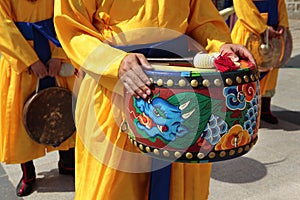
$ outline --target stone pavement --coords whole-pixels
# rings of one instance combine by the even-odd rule
[[[300,81],[298,73],[300,69],[300,20],[290,20],[290,27],[293,38],[293,49],[292,56],[286,67],[281,69],[278,81],[277,93],[272,100],[272,108],[281,121],[278,125],[270,125],[262,122],[259,132],[259,139],[257,143],[249,153],[239,158],[231,160],[214,163],[211,177],[210,200],[300,200],[300,103],[299,99],[300,95],[299,85]],[[8,165],[0,164],[0,200],[16,200],[20,199],[29,200],[70,200],[74,198],[74,179],[69,176],[59,175],[57,168],[57,164],[58,156],[56,151],[48,154],[46,157],[35,160],[35,164],[37,173],[37,186],[29,197],[19,198],[15,195],[15,188],[21,176],[21,171],[19,165]]]

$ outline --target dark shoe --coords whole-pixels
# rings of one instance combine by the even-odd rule
[[[61,150],[59,150],[59,156],[58,169],[60,174],[66,175],[70,175],[75,176],[75,150],[74,148],[70,148],[70,149],[65,151]]]
[[[31,194],[33,187],[34,187],[36,178],[35,177],[30,180],[25,181],[23,178],[20,181],[17,186],[16,191],[16,195],[20,197],[26,196],[30,194]]]
[[[75,167],[68,167],[64,166],[64,164],[60,161],[59,160],[58,165],[59,174],[66,175],[72,175],[74,178],[75,174]]]
[[[21,168],[23,173],[23,175],[20,181],[17,186],[16,191],[17,196],[26,196],[30,194],[32,190],[36,179],[35,168],[32,160],[21,164]]]
[[[278,118],[275,116],[270,112],[266,113],[261,113],[261,120],[262,120],[268,123],[273,124],[278,124],[279,122]]]
[[[278,124],[279,122],[277,117],[272,114],[271,109],[271,98],[269,97],[262,97],[262,104],[261,111],[261,115],[260,119],[268,123],[273,124]]]

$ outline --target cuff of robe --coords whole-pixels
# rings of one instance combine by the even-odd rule
[[[92,66],[96,64],[94,63],[94,59],[88,60],[85,63],[81,68],[88,74],[95,79],[98,83],[99,84],[111,91],[120,95],[123,96],[124,89],[123,85],[120,80],[118,74],[119,67],[121,62],[123,59],[127,54],[126,52],[120,51],[118,51],[123,53],[116,55],[114,59],[109,63],[108,64],[107,59],[105,62],[101,62],[101,59],[99,59],[98,67]]]

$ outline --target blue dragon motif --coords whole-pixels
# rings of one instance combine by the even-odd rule
[[[151,137],[159,136],[168,141],[174,141],[177,137],[181,137],[185,135],[189,132],[187,128],[182,124],[184,120],[188,118],[194,111],[184,114],[181,113],[185,106],[177,106],[173,105],[167,101],[159,97],[155,97],[157,98],[153,98],[151,102],[148,102],[141,99],[136,99],[135,105],[139,110],[142,114],[138,117],[137,126],[139,129],[143,130]]]

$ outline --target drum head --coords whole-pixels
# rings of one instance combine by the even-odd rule
[[[284,41],[283,37],[269,39],[268,44],[264,43],[262,38],[259,36],[255,34],[251,33],[248,38],[246,44],[246,48],[251,52],[255,59],[259,67],[259,71],[268,71],[273,68],[278,66],[282,59],[283,59],[284,49]]]
[[[24,106],[23,115],[25,128],[30,137],[37,142],[44,145],[48,145],[57,146],[70,137],[75,131],[75,124],[73,119],[72,104],[72,92],[64,88],[58,87],[50,87],[39,92],[35,94],[30,98],[27,101]]]

